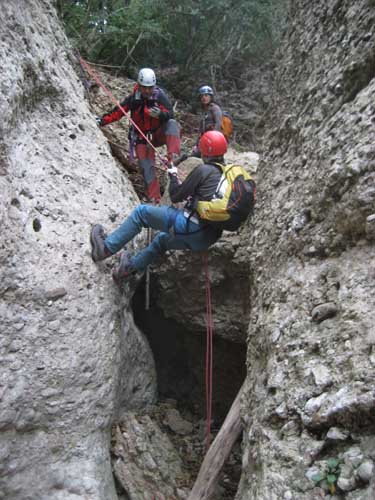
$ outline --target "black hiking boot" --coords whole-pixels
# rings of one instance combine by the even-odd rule
[[[92,249],[91,255],[94,262],[97,262],[103,260],[112,255],[112,254],[109,250],[105,245],[104,241],[106,236],[103,226],[98,224],[94,224],[92,228],[90,236],[90,241]]]
[[[112,274],[113,279],[117,285],[121,285],[122,282],[128,278],[136,273],[136,269],[133,266],[131,262],[130,256],[127,252],[123,252],[120,258],[119,265],[113,269]]]

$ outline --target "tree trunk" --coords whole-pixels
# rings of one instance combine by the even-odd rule
[[[240,417],[240,402],[243,386],[242,386],[219,432],[207,453],[200,469],[197,479],[187,500],[207,500],[211,499],[217,485],[220,473],[224,464],[230,453],[235,442],[239,436],[242,430],[242,425]]]

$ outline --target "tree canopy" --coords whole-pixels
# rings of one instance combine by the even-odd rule
[[[247,65],[270,59],[278,42],[284,23],[287,0],[183,0],[99,0],[55,0],[59,14],[65,25],[67,33],[75,47],[87,58],[93,62],[119,66],[130,75],[140,66],[163,67],[175,66],[180,73],[200,73],[204,78],[219,74],[225,78],[240,76]]]

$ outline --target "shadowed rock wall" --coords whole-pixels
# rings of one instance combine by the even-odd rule
[[[251,243],[251,265],[256,277],[251,292],[252,311],[248,334],[248,373],[242,411],[245,426],[243,474],[236,500],[291,500],[329,498],[327,482],[316,480],[320,471],[324,480],[329,470],[329,458],[336,458],[340,463],[335,473],[334,489],[350,500],[374,499],[375,351],[375,298],[374,287],[375,265],[374,231],[375,215],[375,40],[374,36],[375,4],[370,0],[322,2],[301,1],[290,3],[290,26],[280,53],[280,64],[276,78],[277,98],[269,112],[267,153],[258,174],[258,200]]]
[[[91,223],[100,222],[114,226],[128,213],[137,200],[133,188],[114,163],[106,143],[85,103],[81,85],[72,67],[65,37],[59,25],[51,1],[2,1],[0,16],[0,51],[2,64],[0,114],[1,118],[0,155],[0,210],[1,228],[0,261],[0,331],[1,368],[0,373],[0,498],[18,500],[76,499],[105,500],[116,499],[109,457],[109,431],[114,416],[124,410],[155,399],[155,374],[152,356],[147,344],[133,322],[127,301],[128,292],[122,298],[112,282],[107,262],[96,266],[91,261],[88,238]]]

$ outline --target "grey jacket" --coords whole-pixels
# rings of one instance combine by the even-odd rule
[[[201,136],[205,131],[214,130],[221,131],[222,111],[219,105],[213,102],[209,104],[208,110],[203,112],[200,123],[199,135]]]

